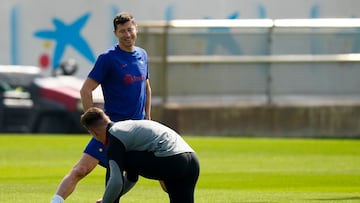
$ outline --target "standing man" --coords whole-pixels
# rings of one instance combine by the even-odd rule
[[[84,82],[80,92],[84,111],[86,111],[94,105],[92,95],[92,93],[100,84],[102,89],[104,97],[104,108],[107,115],[114,121],[118,121],[131,119],[136,120],[151,119],[151,89],[149,81],[148,58],[145,50],[135,45],[137,37],[137,26],[132,15],[128,13],[124,12],[117,14],[113,20],[114,34],[118,38],[118,43],[99,56],[93,68]],[[62,203],[75,189],[78,182],[92,171],[98,164],[104,167],[108,167],[105,152],[105,146],[100,142],[92,138],[86,147],[82,156],[78,162],[66,176],[64,177],[50,203]]]
[[[112,123],[109,118],[100,108],[92,107],[81,116],[81,123],[85,126],[95,139],[101,142],[107,146],[107,155],[110,172],[110,177],[101,203],[112,203],[132,188],[138,179],[138,175],[151,179],[162,180],[169,197],[171,203],[194,203],[194,191],[198,179],[200,168],[198,159],[193,149],[183,140],[181,136],[171,129],[157,122],[149,120],[129,120]],[[126,171],[126,177],[122,176]]]

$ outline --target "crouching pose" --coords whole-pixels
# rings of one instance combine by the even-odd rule
[[[190,203],[194,202],[194,191],[198,179],[200,167],[197,157],[193,149],[184,141],[180,135],[173,130],[157,122],[149,120],[131,120],[121,121],[113,123],[100,108],[92,107],[85,112],[81,117],[81,124],[91,133],[93,137],[107,146],[107,155],[110,173],[106,188],[102,199],[102,203],[113,203],[117,198],[122,196],[133,187],[138,179],[139,175],[146,178],[160,180],[168,194],[171,203]]]

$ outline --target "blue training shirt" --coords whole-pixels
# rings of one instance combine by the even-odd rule
[[[98,82],[101,86],[104,97],[104,110],[113,122],[131,119],[134,120],[141,120],[145,118],[146,92],[146,81],[149,77],[147,53],[144,49],[135,46],[135,50],[132,52],[128,52],[121,50],[117,44],[99,56],[93,68],[89,73],[88,77]],[[107,163],[105,146],[100,142],[93,138],[91,140],[85,149],[84,152],[99,160],[99,164],[104,167],[107,167]]]
[[[116,45],[104,53],[99,56],[93,68],[89,74],[88,77],[96,81],[101,85],[105,101],[104,108],[105,113],[114,121],[133,119],[139,120],[145,118],[146,90],[146,81],[149,77],[147,54],[145,50],[137,46],[133,52],[127,52],[122,50]]]

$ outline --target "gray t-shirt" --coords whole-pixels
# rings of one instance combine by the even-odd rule
[[[167,157],[187,152],[195,152],[183,139],[180,135],[173,130],[157,122],[149,120],[127,120],[125,121],[120,121],[113,124],[108,131],[111,135],[120,141],[124,147],[120,146],[116,140],[110,141],[107,149],[108,151],[109,166],[110,170],[110,175],[105,192],[103,196],[103,203],[112,203],[121,193],[130,189],[135,183],[129,186],[126,182],[126,178],[123,177],[122,171],[124,166],[122,153],[132,151],[150,152],[159,157]]]
[[[148,120],[127,120],[125,121],[116,122],[109,130],[109,132],[123,143],[125,147],[126,151],[144,151],[153,152],[155,156],[160,157],[166,157],[186,152],[195,152],[183,139],[180,135],[173,130],[166,126],[154,121]]]

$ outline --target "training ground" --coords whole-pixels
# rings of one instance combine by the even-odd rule
[[[229,137],[186,135],[185,139],[197,152],[201,165],[200,177],[195,192],[195,203],[258,203],[262,202],[293,203],[353,203],[360,202],[360,140],[348,139],[252,138]],[[89,135],[13,135],[0,135],[0,202],[23,203],[30,203],[49,202],[62,178],[73,166],[81,155],[84,147],[90,139]],[[104,183],[105,169],[98,167],[90,175],[79,183],[75,191],[65,203],[86,203],[93,202],[101,196],[104,190]],[[128,193],[123,197],[122,202],[133,203],[145,202],[150,203],[159,203],[168,202],[167,196],[161,189],[157,181],[140,178],[138,184]]]

